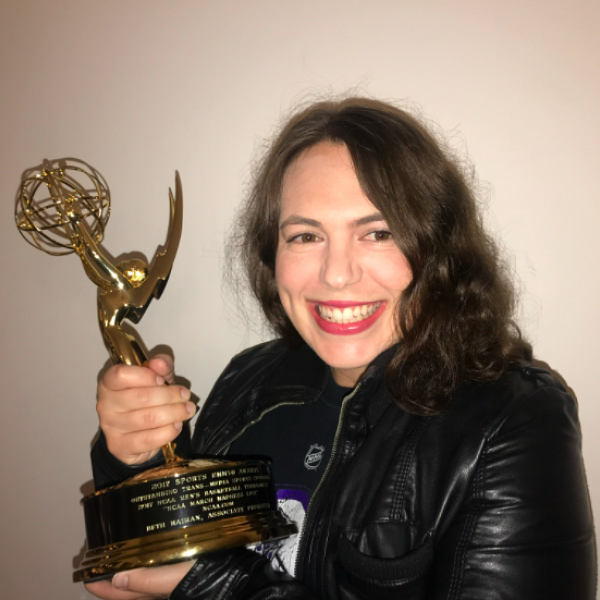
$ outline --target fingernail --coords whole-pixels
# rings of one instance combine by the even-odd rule
[[[118,589],[123,590],[128,589],[129,582],[129,578],[128,574],[124,573],[119,573],[114,576],[112,580],[112,586]]]
[[[174,429],[179,432],[182,430],[183,424],[182,422],[177,422],[173,424]]]
[[[186,404],[186,408],[189,414],[193,415],[196,411],[196,406],[194,403],[190,402],[189,402],[187,403]]]
[[[163,385],[165,381],[163,377],[159,376],[156,377],[156,382],[158,386],[159,386]]]
[[[185,401],[189,400],[191,396],[191,391],[186,388],[181,388],[181,396]]]

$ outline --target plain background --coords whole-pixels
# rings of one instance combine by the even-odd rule
[[[258,322],[247,326],[236,311],[235,299],[222,285],[224,244],[231,231],[232,216],[250,180],[250,164],[290,108],[308,100],[347,91],[393,100],[434,122],[453,147],[476,166],[482,203],[490,228],[503,242],[521,288],[520,322],[541,359],[561,374],[578,397],[584,440],[584,451],[593,505],[600,520],[600,455],[597,342],[600,335],[598,261],[600,250],[600,116],[600,3],[589,0],[456,0],[452,2],[420,0],[205,0],[2,1],[0,7],[0,169],[1,345],[0,562],[2,597],[87,599],[84,587],[70,583],[73,563],[84,544],[83,516],[79,501],[91,478],[88,450],[98,426],[94,408],[96,378],[107,359],[95,319],[95,288],[87,279],[76,256],[52,258],[25,244],[14,227],[13,208],[22,172],[48,158],[78,157],[97,168],[109,183],[114,205],[104,246],[114,255],[137,250],[150,257],[165,238],[168,217],[167,192],[180,170],[186,203],[183,239],[169,285],[161,301],[153,303],[138,330],[149,348],[165,343],[174,349],[179,373],[191,381],[193,392],[203,399],[232,354],[265,337]]]

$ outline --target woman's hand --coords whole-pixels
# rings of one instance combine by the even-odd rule
[[[85,584],[86,589],[95,596],[105,600],[151,600],[168,598],[179,583],[192,567],[195,561],[181,563],[159,567],[139,569],[120,573],[114,576],[112,581],[102,581]]]
[[[158,355],[149,361],[147,367],[130,366],[121,364],[111,367],[102,378],[98,385],[97,408],[101,428],[105,436],[108,449],[118,460],[129,465],[141,464],[156,455],[161,447],[176,438],[183,426],[183,421],[190,419],[195,414],[196,406],[190,401],[191,393],[186,388],[176,385],[165,385],[174,381],[174,369],[173,360],[168,355]]]

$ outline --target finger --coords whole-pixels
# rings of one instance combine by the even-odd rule
[[[145,594],[150,594],[154,597],[160,598],[170,596],[174,589],[185,576],[194,564],[194,560],[186,562],[160,567],[138,569],[117,574],[113,579],[112,585],[118,589]]]
[[[97,404],[97,410],[101,419],[110,425],[114,421],[121,421],[123,413],[132,413],[139,410],[157,414],[149,414],[141,413],[147,420],[147,426],[151,427],[153,422],[162,414],[161,410],[169,413],[174,411],[177,418],[170,421],[186,419],[185,412],[181,407],[189,403],[191,392],[182,386],[165,386],[159,386],[129,389],[118,392],[112,392],[99,388]],[[157,422],[157,427],[169,421]],[[191,415],[195,413],[190,407]],[[137,416],[136,421],[141,417]],[[131,430],[136,428],[127,428]]]
[[[116,436],[107,436],[107,445],[111,454],[118,457],[124,462],[129,463],[128,457],[136,461],[143,454],[149,453],[153,456],[157,452],[159,448],[172,441],[178,436],[182,429],[182,422],[160,428]]]
[[[85,588],[92,594],[104,600],[153,600],[155,597],[145,594],[143,595],[138,592],[134,592],[117,589],[110,582],[105,580],[85,584]]]
[[[195,403],[179,401],[173,404],[166,404],[129,411],[115,419],[116,423],[115,428],[123,433],[130,433],[149,430],[156,429],[179,422],[188,420],[195,414],[196,408]]]
[[[169,421],[166,425],[160,427],[135,429],[134,431],[126,431],[126,425],[120,424],[116,427],[110,427],[101,421],[101,426],[105,436],[108,449],[114,456],[127,458],[121,461],[129,463],[130,459],[136,459],[136,455],[149,452],[154,456],[160,447],[171,442],[180,434],[183,427],[183,421],[190,418],[196,409],[195,404],[189,403],[180,407],[185,413],[180,420]],[[127,419],[129,415],[125,414],[122,419]],[[177,415],[172,418],[177,420]]]
[[[100,381],[99,385],[99,389],[105,388],[111,391],[120,391],[140,387],[150,387],[164,384],[164,378],[156,373],[151,368],[131,365],[118,364],[109,368]]]
[[[159,354],[148,361],[148,367],[158,375],[163,377],[167,382],[172,383],[174,382],[174,361],[171,356],[164,354]]]

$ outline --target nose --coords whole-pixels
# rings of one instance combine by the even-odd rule
[[[326,247],[320,273],[321,282],[330,287],[336,289],[342,289],[359,281],[362,275],[362,269],[351,242],[338,240],[330,240]]]

